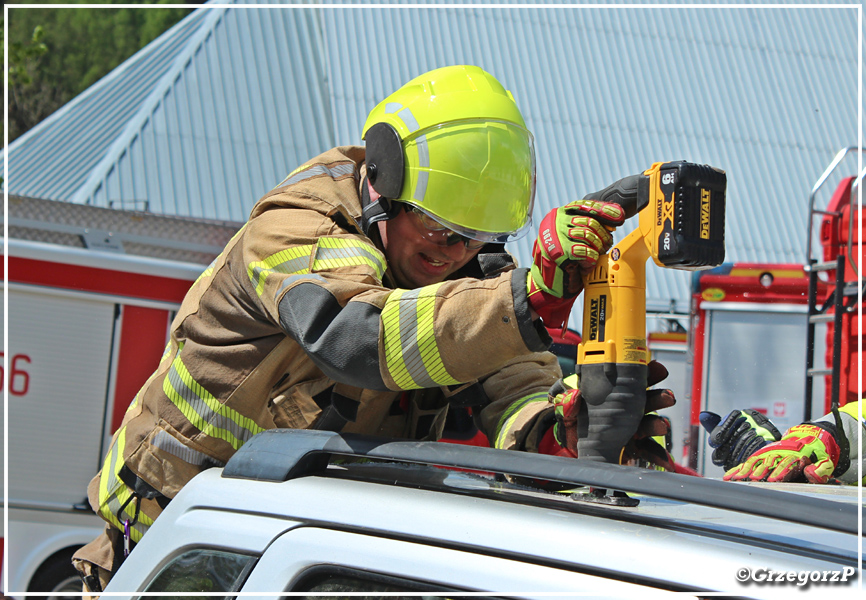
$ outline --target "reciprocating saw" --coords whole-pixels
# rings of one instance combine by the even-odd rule
[[[644,413],[649,355],[646,340],[646,261],[650,256],[659,267],[692,270],[711,268],[724,262],[725,172],[713,167],[680,161],[655,164],[643,173],[625,178],[585,198],[620,204],[625,210],[626,218],[639,214],[639,226],[602,257],[584,280],[583,340],[578,349],[577,369],[582,401],[578,430],[578,457],[613,463],[621,462],[621,451],[636,431]]]

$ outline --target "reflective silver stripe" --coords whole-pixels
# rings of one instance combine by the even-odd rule
[[[135,504],[139,500],[133,500],[123,509],[123,514],[128,516],[131,524],[130,527],[131,531],[130,536],[133,542],[138,543],[143,535],[149,530],[150,525],[145,525],[139,521],[131,523],[132,518],[134,518],[134,508]],[[115,497],[108,505],[113,514],[117,515],[117,513],[120,509],[121,504]],[[133,513],[129,515],[129,509],[133,507]],[[139,514],[139,519],[141,518],[141,514]]]
[[[323,165],[316,165],[290,176],[276,187],[281,187],[294,184],[312,177],[323,175],[327,175],[334,179],[354,173],[355,167],[354,163],[343,163],[330,168]]]
[[[396,113],[402,108],[402,104],[393,102],[386,104],[385,109],[385,114],[391,114]]]
[[[142,513],[139,513],[138,519],[135,523],[131,523],[130,528],[132,531],[130,536],[134,542],[140,541],[141,537],[146,533],[150,526],[141,522]],[[122,505],[116,494],[112,494],[107,506],[113,516],[117,517]],[[123,510],[123,514],[127,516],[131,522],[135,515],[136,503],[141,500],[132,499]],[[124,526],[124,521],[121,521],[121,526]],[[130,490],[125,486],[122,489]],[[139,534],[136,537],[135,533]]]
[[[269,273],[277,273],[290,274],[308,270],[310,259],[310,255],[306,254],[289,260],[270,267],[265,267],[259,266],[253,267],[250,276],[251,282],[258,288]]]
[[[415,190],[413,196],[413,198],[419,202],[423,202],[426,192],[428,181],[428,171],[417,171],[418,178]]]
[[[108,473],[112,474],[108,487],[110,490],[119,484],[123,485],[119,478],[117,476],[118,471],[117,468],[117,461],[120,453],[119,451],[118,444],[113,444],[110,459],[110,465]]]
[[[374,269],[378,279],[382,278],[387,267],[384,256],[373,246],[364,242],[336,237],[320,237],[317,244],[311,271],[316,271],[353,266],[366,265]]]
[[[412,379],[418,387],[424,388],[439,387],[438,383],[432,379],[425,365],[420,351],[418,335],[418,306],[419,290],[413,290],[403,293],[399,307],[400,331],[401,348],[404,365]]]
[[[320,260],[337,259],[347,259],[362,256],[369,258],[374,264],[378,265],[377,272],[380,278],[384,273],[381,256],[370,251],[359,245],[340,248],[326,247],[319,245],[316,250],[314,264],[315,270],[315,262]]]
[[[217,460],[212,457],[184,445],[166,431],[160,429],[154,437],[152,441],[152,445],[192,465],[209,468],[210,467],[222,467],[225,463]]]
[[[202,279],[211,275],[214,267],[218,260],[219,260],[220,256],[216,257],[208,266],[199,276],[196,280],[195,283]]]
[[[416,139],[416,143],[419,155],[419,166],[424,167],[430,167],[429,158],[429,151],[428,144],[426,139],[426,135],[421,135]]]
[[[309,272],[309,265],[313,249],[312,245],[288,248],[262,261],[248,264],[248,274],[258,296],[263,294],[265,282],[270,273],[292,274]]]
[[[417,121],[409,108],[405,108],[399,111],[398,115],[407,127],[411,133],[416,131],[419,129],[419,125]]]
[[[120,452],[119,444],[113,444],[110,459],[110,479],[107,485],[109,490],[108,497],[103,503],[112,517],[118,521],[122,527],[125,519],[119,516],[120,511],[123,504],[119,497],[119,492],[124,491],[124,503],[132,492],[118,476],[117,462],[119,458]],[[137,540],[135,534],[130,534],[134,541],[139,541],[149,528],[149,524],[142,523],[140,513],[138,522],[131,525],[131,529],[138,534]],[[140,500],[131,500],[126,506],[123,511],[130,521],[135,517],[135,503]]]
[[[225,440],[237,448],[251,438],[256,433],[236,422],[232,418],[214,411],[205,400],[198,395],[183,379],[177,369],[178,358],[174,360],[167,377],[173,389],[190,407],[194,411],[195,415],[184,414],[190,422],[204,433],[213,437],[219,437],[224,440],[214,429],[220,429],[227,432],[242,444],[236,445],[230,440]],[[170,399],[177,405],[175,398]],[[178,409],[184,410],[178,405]]]
[[[425,198],[429,175],[428,171],[420,170],[418,173],[418,178],[414,192],[413,198],[419,202],[423,202]],[[429,159],[429,150],[425,134],[417,138],[416,145],[419,157],[419,167],[424,168],[429,168],[430,164]]]
[[[295,282],[301,280],[308,280],[326,282],[325,278],[317,274],[300,274],[298,275],[292,275],[286,278],[282,283],[275,296],[275,299],[279,297],[283,290],[290,286]]]

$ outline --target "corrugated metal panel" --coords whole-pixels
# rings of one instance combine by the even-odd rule
[[[360,43],[367,31],[383,31],[374,48],[378,58],[360,52],[330,66],[337,141],[343,143],[356,142],[368,108],[407,79],[436,66],[462,63],[479,64],[499,78],[515,95],[536,138],[538,157],[538,201],[534,214],[536,223],[551,208],[601,188],[622,176],[647,168],[653,161],[684,159],[721,166],[729,175],[727,223],[728,261],[803,262],[805,243],[807,198],[812,185],[838,149],[857,140],[857,23],[855,10],[826,8],[646,8],[629,10],[602,8],[445,8],[410,10],[323,10],[324,39]],[[657,310],[688,310],[689,273],[648,267],[648,305]],[[533,239],[528,236],[511,247],[523,264],[528,264]]]
[[[358,143],[367,112],[388,93],[417,74],[447,64],[476,63],[494,74],[514,93],[537,140],[539,187],[535,223],[550,209],[662,160],[686,159],[718,165],[729,172],[727,224],[729,261],[802,262],[805,248],[806,208],[809,189],[838,149],[857,142],[857,7],[560,7],[478,7],[220,7],[201,10],[177,29],[194,28],[184,48],[175,48],[171,67],[139,104],[134,126],[114,135],[114,148],[75,199],[100,205],[146,199],[152,211],[242,221],[257,198],[301,162],[332,145]],[[689,273],[648,268],[648,298],[651,307],[687,310]],[[34,177],[10,168],[10,187],[26,180],[31,197],[60,192]],[[45,153],[24,160],[35,172],[55,172]],[[529,260],[532,239],[528,236],[511,248],[525,265]],[[84,130],[103,136],[92,117]]]
[[[244,221],[253,203],[297,165],[333,145],[322,57],[315,50],[321,46],[315,10],[257,10],[217,6],[200,9],[10,147],[9,188],[11,193],[111,207],[142,209],[158,213]]]
[[[78,199],[99,205],[122,205],[130,200],[147,200],[149,210],[162,213],[236,220],[245,220],[253,203],[301,162],[333,145],[320,59],[312,49],[316,47],[316,14],[309,10],[272,11],[212,8],[200,31],[176,61],[169,80],[156,88],[139,115],[140,126],[128,129],[118,157],[105,165],[105,173],[94,173],[92,195],[81,194]]]
[[[71,200],[93,171],[104,159],[119,135],[124,131],[150,93],[155,83],[161,79],[170,66],[170,61],[184,46],[200,25],[207,12],[197,11],[125,62],[109,74],[12,144],[9,153],[9,179],[5,186],[14,194],[62,200]]]

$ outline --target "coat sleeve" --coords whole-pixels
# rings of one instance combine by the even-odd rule
[[[491,446],[496,448],[537,452],[539,443],[553,422],[554,409],[548,395],[549,389],[562,375],[557,358],[550,352],[539,352],[513,359],[503,368],[483,381],[485,394],[493,401],[481,411],[481,428],[488,437]]]
[[[866,443],[866,399],[859,402],[850,402],[839,409],[840,418],[844,434],[848,441],[849,456],[850,464],[848,469],[839,476],[840,481],[850,484],[856,484],[858,480],[858,472],[866,474],[866,454],[863,450],[863,443]],[[832,412],[816,420],[816,423],[827,423],[835,428],[836,422],[834,414]],[[866,483],[866,475],[864,475],[863,483]]]
[[[235,279],[243,283],[248,300],[259,305],[259,311],[291,337],[329,378],[353,386],[376,390],[407,390],[452,385],[477,379],[506,365],[511,359],[545,349],[550,340],[540,323],[531,321],[525,289],[526,270],[515,270],[490,279],[459,279],[411,290],[385,288],[381,283],[387,268],[386,259],[369,238],[343,229],[333,220],[316,211],[297,208],[276,208],[262,213],[250,220],[236,248],[242,257],[235,261]]]

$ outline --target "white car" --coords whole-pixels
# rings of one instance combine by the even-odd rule
[[[825,598],[863,597],[858,567],[859,551],[857,489],[828,486],[740,484],[581,460],[432,442],[393,441],[320,431],[271,430],[254,437],[221,469],[210,469],[193,479],[171,503],[121,567],[106,590],[115,598],[138,598],[154,592],[207,592],[209,598],[255,593],[258,598],[282,598],[284,594],[364,592],[367,597],[390,597],[397,593],[457,596],[470,592],[521,598],[546,598],[552,595],[629,598],[703,598],[709,591],[747,598],[785,597],[802,592]],[[571,491],[543,491],[559,481]]]

